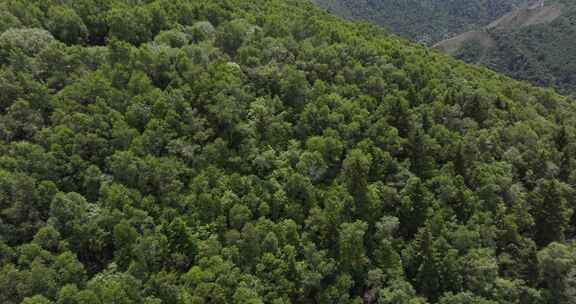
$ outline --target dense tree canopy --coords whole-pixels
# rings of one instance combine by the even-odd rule
[[[343,21],[302,0],[4,0],[0,2],[0,303],[52,304],[327,303],[443,303],[529,303],[533,304],[572,303],[576,292],[576,220],[574,194],[576,159],[576,105],[570,100],[478,67],[468,66],[420,46],[409,44],[372,26]]]

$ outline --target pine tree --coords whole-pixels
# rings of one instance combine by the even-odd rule
[[[574,209],[571,209],[567,199],[570,190],[568,186],[556,180],[544,180],[539,182],[536,188],[532,193],[530,197],[532,211],[535,221],[535,241],[540,246],[545,246],[550,243],[556,241],[563,241],[565,238],[565,232],[568,228],[569,222]]]

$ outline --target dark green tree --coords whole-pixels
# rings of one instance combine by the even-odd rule
[[[536,230],[535,239],[536,243],[541,246],[545,246],[551,242],[558,241],[563,241],[565,238],[565,233],[568,227],[573,211],[571,204],[568,200],[571,189],[564,184],[556,180],[542,180],[538,185],[531,195],[530,199],[532,207]]]

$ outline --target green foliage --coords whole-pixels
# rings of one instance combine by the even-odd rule
[[[50,32],[43,29],[26,29],[10,28],[0,34],[0,62],[7,63],[12,58],[19,54],[30,56],[33,56],[37,54],[49,45],[54,39]]]
[[[550,245],[539,252],[538,256],[540,272],[542,278],[542,282],[549,288],[548,292],[548,297],[551,301],[555,301],[559,303],[569,303],[573,301],[574,289],[574,281],[576,256],[573,246],[569,246],[557,243],[551,243]]]
[[[455,57],[462,60],[466,62],[474,63],[479,62],[482,60],[483,53],[483,49],[481,43],[476,40],[470,40],[465,42],[464,42],[463,46],[459,49],[455,55]]]
[[[46,298],[40,295],[38,295],[33,297],[24,299],[24,301],[22,301],[22,304],[52,304],[53,302]]]
[[[565,232],[568,228],[570,219],[574,211],[569,206],[573,205],[567,200],[572,196],[570,187],[554,180],[546,180],[539,183],[533,192],[532,205],[534,209],[534,214],[536,229],[535,241],[539,244],[543,246],[555,241],[563,241],[565,238]]]
[[[576,259],[571,241],[576,231],[574,209],[576,108],[571,100],[460,62],[390,36],[372,26],[344,21],[326,14],[304,0],[152,1],[32,1],[10,0],[0,4],[0,74],[0,303],[118,304],[203,303],[400,303],[405,304],[444,303],[570,303],[576,293]]]
[[[48,16],[47,27],[52,34],[58,39],[68,44],[80,44],[87,39],[88,33],[87,27],[82,20],[76,13],[75,11],[69,8],[61,6],[52,6],[48,12]]]
[[[135,7],[134,9],[124,8],[117,8],[109,12],[107,18],[108,18],[107,23],[110,28],[110,36],[125,41],[135,44],[139,44],[149,40],[153,37],[153,33],[151,31],[152,21],[152,17],[149,11],[141,7]]]

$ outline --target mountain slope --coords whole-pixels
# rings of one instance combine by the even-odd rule
[[[549,1],[546,6],[529,9],[518,10],[497,20],[483,30],[470,33],[465,33],[454,38],[440,42],[435,47],[470,63],[482,64],[518,79],[527,80],[539,85],[556,87],[561,93],[576,95],[576,46],[573,42],[576,37],[576,5],[570,1]]]
[[[147,0],[69,0],[49,1],[7,0],[0,4],[0,304],[191,304],[336,303],[349,304],[572,303],[576,270],[576,246],[569,241],[576,235],[575,197],[576,173],[576,106],[572,100],[466,63],[388,34],[375,26],[342,21],[301,0]]]
[[[562,15],[562,6],[560,3],[556,3],[549,1],[547,5],[542,1],[542,5],[533,6],[524,8],[517,9],[507,14],[496,20],[487,26],[488,29],[507,30],[533,25],[549,23]]]
[[[394,33],[415,41],[427,43],[434,43],[460,33],[487,25],[494,20],[511,11],[516,7],[524,5],[527,0],[463,0],[455,1],[433,0],[407,0],[403,1],[391,0],[312,0],[318,5],[336,14],[350,18],[371,21]]]

